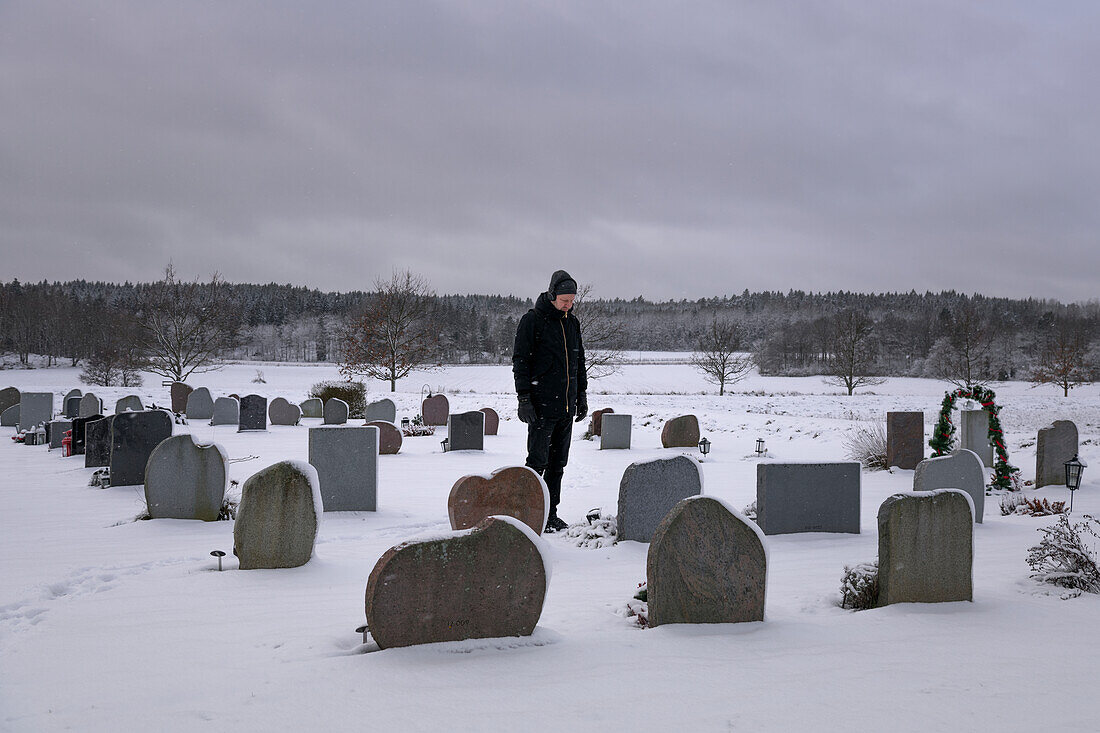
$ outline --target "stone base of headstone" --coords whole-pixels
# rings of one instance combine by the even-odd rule
[[[879,606],[901,603],[929,603],[973,600],[972,568],[973,564],[973,521],[971,505],[967,493],[952,489],[890,496],[881,506],[878,515],[879,545]]]

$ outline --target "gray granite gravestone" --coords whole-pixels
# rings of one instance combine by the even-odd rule
[[[310,398],[300,403],[300,407],[302,412],[302,416],[306,418],[323,418],[323,403],[321,399],[317,398]]]
[[[877,606],[883,606],[896,603],[925,603],[973,600],[972,574],[973,560],[973,527],[972,506],[965,492],[952,489],[944,489],[931,492],[892,495],[882,504],[878,513],[879,546],[878,571],[879,596]]]
[[[721,501],[711,497],[697,496],[682,500],[669,512],[656,529],[647,555],[647,597],[650,626],[674,623],[729,623],[763,621],[767,573],[765,551],[761,531]]]
[[[168,412],[161,410],[124,413],[112,417],[111,434],[112,438],[109,471],[112,486],[138,485],[144,483],[146,465],[153,450],[164,440],[172,436],[173,428],[173,418]]]
[[[697,448],[700,440],[700,430],[698,420],[695,415],[686,415],[668,420],[662,430],[661,439],[663,448],[685,447],[690,448]]]
[[[499,427],[499,415],[493,408],[485,407],[479,410],[485,415],[484,424],[484,435],[489,436],[494,436],[498,435]]]
[[[258,395],[250,394],[241,398],[239,402],[239,413],[238,432],[258,430],[262,431],[267,429],[267,398]]]
[[[151,518],[189,519],[215,521],[219,518],[228,485],[228,458],[221,445],[197,445],[189,433],[165,438],[152,451],[147,462],[144,479],[146,503]]]
[[[475,450],[484,450],[484,426],[485,414],[479,411],[471,411],[469,412],[450,415],[448,421],[448,438],[450,451]]]
[[[97,414],[101,414],[104,412],[102,400],[93,393],[89,392],[84,394],[81,399],[78,417],[86,417]]]
[[[394,423],[385,421],[371,421],[366,425],[378,428],[379,432],[379,451],[380,455],[395,455],[400,451],[403,441],[403,437],[401,431]]]
[[[382,421],[392,423],[396,423],[396,407],[394,402],[389,399],[385,398],[368,404],[365,408],[364,417],[366,423],[377,421]]]
[[[40,424],[44,424],[52,419],[54,408],[54,393],[44,393],[21,392],[20,409],[18,416],[18,424],[20,431],[35,427]]]
[[[860,533],[861,474],[859,462],[837,462],[833,463],[757,463],[757,523],[766,535],[808,532]]]
[[[241,500],[234,526],[234,553],[239,559],[241,570],[300,567],[311,560],[323,511],[317,472],[311,465],[298,461],[282,461],[259,471],[245,481],[242,487]]]
[[[91,422],[102,419],[104,415],[95,415],[83,418],[74,418],[72,422],[71,435],[71,455],[85,455],[86,445],[86,425]]]
[[[210,424],[214,426],[223,425],[237,425],[239,421],[239,405],[238,400],[232,397],[220,397],[215,400],[214,411],[211,419]]]
[[[887,467],[896,466],[903,469],[914,469],[924,456],[924,413],[919,411],[909,411],[907,412],[887,412]]]
[[[84,425],[84,446],[85,468],[91,468],[106,467],[110,465],[110,458],[112,442],[112,424],[114,416],[88,420]]]
[[[71,420],[54,420],[49,423],[48,430],[48,435],[50,449],[61,448],[65,432],[70,430],[72,425]]]
[[[449,401],[445,395],[441,394],[436,394],[428,397],[423,400],[421,413],[424,424],[430,426],[442,426],[447,424],[450,412]]]
[[[323,426],[309,429],[308,448],[309,463],[317,470],[324,511],[376,511],[377,501],[377,472],[379,448],[379,429],[372,426]]]
[[[171,403],[173,412],[179,414],[185,413],[187,404],[187,399],[193,389],[190,385],[182,382],[173,382],[170,387]]]
[[[80,410],[82,402],[82,396],[73,396],[71,397],[66,397],[62,404],[63,404],[63,415],[67,418],[72,419],[80,416]]]
[[[63,400],[63,403],[69,399],[75,397],[80,398],[83,394],[81,389],[77,388],[74,388],[67,392]]]
[[[550,574],[537,543],[542,541],[523,523],[510,517],[490,517],[474,528],[444,538],[400,543],[383,554],[369,576],[365,596],[365,609],[370,635],[382,649],[427,643],[468,639],[525,636],[532,634],[540,617]]]
[[[604,415],[614,413],[613,408],[602,408],[602,409],[594,411],[591,416],[590,434],[594,436],[602,436],[602,419]]]
[[[325,401],[323,408],[323,424],[328,425],[342,425],[346,424],[349,416],[349,406],[344,400],[337,398],[331,398]]]
[[[1079,441],[1078,429],[1072,421],[1058,420],[1038,431],[1036,449],[1036,471],[1035,488],[1047,485],[1065,486],[1065,463],[1078,455]]]
[[[670,458],[636,462],[626,469],[620,483],[618,502],[617,527],[619,540],[634,540],[642,542],[650,542],[657,527],[661,521],[675,505],[684,499],[702,494],[702,477],[700,465],[696,459],[683,455]]]
[[[986,470],[978,456],[970,450],[959,449],[947,456],[928,458],[919,463],[914,474],[913,490],[919,492],[926,492],[946,488],[962,490],[971,497],[975,521],[979,523],[983,523],[985,491]]]
[[[606,449],[629,449],[631,445],[631,438],[632,416],[628,414],[624,414],[607,412],[602,416],[600,446],[601,450]]]
[[[201,420],[209,420],[212,418],[214,409],[214,401],[208,388],[204,387],[200,387],[193,390],[187,397],[185,411],[188,419]]]
[[[988,468],[994,465],[994,449],[989,440],[989,417],[987,411],[979,409],[980,410],[962,410],[960,415],[961,419],[960,434],[960,448],[972,451],[982,460],[984,466]]]
[[[292,426],[297,425],[300,421],[302,416],[300,407],[292,403],[281,397],[277,397],[269,403],[268,414],[271,425]]]
[[[139,412],[144,410],[144,406],[139,396],[135,395],[128,395],[117,400],[115,404],[114,414],[118,414],[129,411]]]
[[[20,414],[20,405],[16,404],[5,409],[0,415],[0,426],[14,427],[18,427]]]
[[[536,534],[542,533],[549,515],[549,494],[547,486],[538,473],[526,466],[512,466],[498,469],[488,476],[476,475],[463,476],[454,484],[448,498],[448,514],[452,530],[459,530],[474,527],[490,516],[501,515],[513,517],[523,522]]]
[[[0,414],[15,406],[19,405],[21,396],[19,390],[14,387],[8,387],[0,390]]]

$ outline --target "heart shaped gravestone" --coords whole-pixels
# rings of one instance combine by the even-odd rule
[[[269,420],[271,425],[293,426],[298,424],[302,416],[301,408],[282,397],[277,397],[270,402],[268,409]]]
[[[476,475],[463,476],[453,486],[448,499],[448,513],[452,529],[459,530],[475,526],[486,518],[495,515],[504,515],[514,517],[529,527],[537,534],[541,534],[548,517],[549,497],[547,486],[541,477],[533,470],[525,466],[513,466],[498,469],[488,476]]]

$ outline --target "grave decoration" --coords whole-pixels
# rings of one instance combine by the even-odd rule
[[[995,393],[987,387],[976,385],[969,389],[961,388],[947,392],[941,404],[941,411],[929,445],[933,452],[932,457],[944,456],[951,452],[956,428],[951,421],[951,414],[959,397],[977,401],[988,414],[988,438],[995,450],[994,474],[991,484],[991,488],[1010,491],[1018,489],[1018,468],[1010,464],[999,416],[1000,407],[995,402]]]

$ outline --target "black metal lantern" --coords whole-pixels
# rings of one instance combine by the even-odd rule
[[[762,455],[766,452],[764,439],[758,438],[756,441],[756,455]]]
[[[1080,487],[1081,477],[1083,472],[1083,468],[1088,466],[1085,462],[1081,461],[1076,454],[1071,460],[1064,462],[1066,486],[1070,491],[1070,513],[1072,513],[1073,503],[1073,493]]]
[[[401,418],[401,425],[402,429],[408,429],[410,426],[410,418],[406,416]]]
[[[445,438],[441,441],[441,445],[443,452],[447,452],[449,449],[449,438]]]
[[[711,444],[709,440],[704,436],[699,443],[699,449],[704,456],[705,456],[709,453]]]

